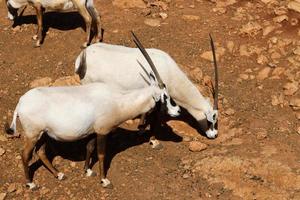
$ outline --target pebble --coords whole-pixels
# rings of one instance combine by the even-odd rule
[[[200,20],[200,16],[194,15],[184,15],[183,14],[182,19],[189,21],[191,21]]]
[[[296,117],[299,121],[300,119],[300,112],[297,112],[296,115]]]
[[[42,78],[36,79],[29,84],[30,88],[40,87],[45,86],[49,86],[51,84],[52,80],[50,77],[46,77]]]
[[[292,98],[290,101],[289,105],[293,108],[293,110],[297,111],[300,110],[300,98]]]
[[[298,88],[299,88],[298,85],[299,85],[298,82],[288,82],[290,83],[286,83],[283,87],[284,89],[284,93],[286,96],[290,96],[297,92]]]
[[[4,151],[6,150],[0,147],[0,156],[4,155],[6,151]]]
[[[162,19],[165,20],[168,16],[168,14],[164,12],[160,12],[159,14]]]
[[[161,25],[161,23],[159,19],[145,19],[144,22],[146,25],[153,27],[157,27]]]
[[[208,145],[207,147],[207,144],[202,143],[198,141],[191,141],[189,145],[189,150],[193,152],[199,152],[204,150],[207,149]]]
[[[16,185],[17,184],[13,183],[9,185],[7,191],[9,193],[15,192],[17,189]]]
[[[300,125],[297,129],[297,133],[300,134]],[[0,199],[1,199],[1,198],[0,197]]]
[[[270,67],[267,67],[263,68],[260,72],[259,70],[257,77],[256,75],[257,80],[261,81],[267,78],[268,77],[271,70],[271,68]]]
[[[6,198],[7,194],[5,193],[0,193],[0,200],[4,200]]]
[[[231,116],[235,114],[235,110],[231,108],[229,108],[225,110],[224,113],[225,114],[229,116]]]
[[[189,178],[191,176],[189,174],[185,173],[185,175],[184,173],[182,177],[185,179]]]

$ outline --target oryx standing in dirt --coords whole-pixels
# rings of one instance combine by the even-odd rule
[[[117,45],[101,43],[98,44],[93,44],[86,49],[86,65],[84,66],[80,65],[81,61],[81,53],[77,58],[75,64],[75,72],[80,76],[82,84],[97,82],[112,84],[124,89],[134,89],[146,87],[146,84],[142,77],[137,75],[144,72],[139,65],[143,65],[148,70],[149,66],[138,49]],[[218,73],[215,55],[215,51],[212,38],[210,36],[214,60],[215,72],[214,103],[211,105],[210,101],[201,94],[197,88],[188,78],[184,72],[180,69],[176,63],[166,52],[156,49],[146,49],[154,63],[172,99],[179,105],[184,108],[199,122],[208,122],[203,124],[201,124],[208,138],[216,138],[218,133],[217,129],[218,113]],[[140,62],[135,62],[137,57]]]
[[[43,13],[44,9],[48,10],[52,10],[61,12],[73,9],[76,9],[83,18],[85,22],[86,28],[86,42],[84,42],[83,47],[85,47],[90,44],[91,40],[90,38],[91,34],[91,29],[93,20],[96,24],[97,29],[96,32],[96,42],[100,41],[102,37],[100,18],[98,12],[94,6],[93,0],[6,0],[6,3],[8,11],[8,17],[11,21],[17,19],[18,15],[18,11],[27,6],[28,4],[33,6],[36,11],[38,28],[37,29],[37,34],[33,36],[33,40],[37,40],[35,46],[38,47],[40,46],[43,39]]]
[[[36,187],[29,174],[29,163],[32,152],[42,135],[46,134],[52,138],[59,141],[75,141],[86,137],[91,134],[96,133],[97,137],[97,149],[101,182],[103,187],[110,187],[111,183],[106,177],[104,169],[104,160],[106,144],[106,136],[114,129],[122,123],[137,116],[147,113],[154,108],[157,102],[161,102],[168,114],[172,116],[178,116],[180,110],[179,106],[171,104],[169,95],[154,66],[155,65],[151,65],[154,75],[149,69],[138,75],[144,77],[147,84],[144,88],[128,90],[121,89],[104,83],[93,83],[79,86],[57,87],[41,87],[30,90],[21,97],[15,109],[11,126],[6,128],[6,133],[16,135],[16,121],[18,116],[24,130],[24,136],[25,142],[22,157],[26,180],[26,185],[31,189]],[[45,155],[45,142],[37,152],[40,159],[47,167],[59,180],[63,179],[64,174],[56,170]],[[92,149],[87,149],[87,160],[85,164],[87,175],[91,175],[91,170],[88,165]],[[85,60],[85,51],[81,55],[83,60]],[[147,61],[151,63],[148,56]]]

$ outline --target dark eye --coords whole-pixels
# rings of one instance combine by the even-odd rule
[[[170,99],[171,105],[175,107],[176,106],[177,106],[176,102],[171,98]]]

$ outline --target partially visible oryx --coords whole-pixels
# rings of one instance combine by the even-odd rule
[[[142,60],[142,55],[137,48],[133,48],[117,45],[98,43],[99,44],[94,44],[86,48],[86,65],[84,66],[80,65],[82,57],[81,54],[77,57],[75,64],[75,72],[80,76],[82,84],[97,82],[112,84],[124,89],[136,89],[145,87],[146,84],[142,77],[137,75],[143,72],[140,65],[142,65],[149,70],[149,66],[143,58]],[[210,35],[215,69],[215,85],[213,90],[214,100],[213,106],[211,105],[209,99],[202,96],[202,95],[197,88],[188,78],[184,72],[180,69],[176,63],[166,52],[156,49],[146,49],[154,63],[163,81],[166,85],[169,94],[176,103],[187,110],[198,122],[208,122],[206,123],[201,123],[205,130],[207,138],[216,138],[218,133],[217,131],[218,111],[218,74],[213,41]],[[137,57],[140,63],[135,62]],[[143,123],[143,116],[140,123]]]
[[[91,32],[92,22],[95,21],[97,29],[96,32],[96,42],[100,41],[102,37],[100,19],[100,17],[94,5],[93,0],[6,0],[6,3],[8,11],[8,17],[10,20],[14,20],[18,18],[18,11],[27,6],[28,4],[33,6],[36,11],[38,28],[37,29],[37,34],[33,36],[33,40],[37,40],[35,46],[38,47],[40,46],[43,39],[43,20],[42,16],[45,9],[48,10],[60,11],[61,12],[73,9],[76,9],[83,18],[85,22],[86,28],[86,42],[84,42],[83,47],[85,47],[90,44],[91,40],[90,38]]]
[[[125,121],[146,113],[155,107],[156,103],[160,102],[170,116],[178,116],[180,111],[179,106],[171,104],[169,95],[154,66],[155,65],[151,65],[154,75],[150,70],[146,70],[136,76],[143,76],[147,84],[143,88],[128,90],[124,90],[114,86],[104,83],[93,83],[79,86],[59,87],[41,87],[30,90],[21,97],[15,109],[11,126],[7,128],[5,132],[16,135],[16,121],[18,116],[24,131],[25,145],[22,154],[22,158],[26,180],[26,185],[32,189],[36,187],[29,175],[29,162],[32,152],[35,147],[37,142],[43,134],[47,134],[52,138],[59,141],[75,141],[86,137],[91,134],[96,133],[97,137],[96,141],[99,164],[101,183],[103,187],[108,187],[112,185],[106,177],[104,170],[104,161],[106,141],[106,136],[115,128]],[[45,144],[42,144],[40,149],[36,150],[40,159],[54,175],[60,180],[64,177],[64,174],[56,170],[46,156],[45,151]],[[93,148],[87,147],[87,157],[85,167],[87,175],[93,173],[89,167],[89,161]],[[142,57],[132,58],[137,62],[143,62]],[[85,50],[81,55],[83,60],[85,60]],[[151,62],[148,56],[147,58],[148,62]]]

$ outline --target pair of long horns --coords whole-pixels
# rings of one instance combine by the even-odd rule
[[[137,37],[132,30],[131,32],[133,36],[133,40],[136,45],[144,56],[147,61],[149,64],[152,70],[153,71],[158,82],[158,86],[162,89],[166,86],[165,85],[162,80],[152,60],[147,52]]]
[[[213,40],[211,34],[209,34],[211,47],[212,49],[213,59],[214,65],[215,81],[215,86],[213,86],[213,91],[214,103],[213,108],[214,110],[218,110],[218,69],[217,65],[215,49]]]

